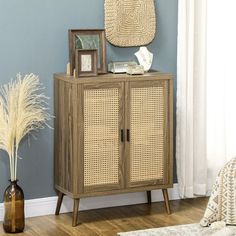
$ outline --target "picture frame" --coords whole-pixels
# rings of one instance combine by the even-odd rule
[[[85,49],[87,50],[92,49],[96,49],[97,51],[97,68],[98,74],[103,74],[107,73],[106,62],[106,49],[105,30],[103,29],[70,29],[68,30],[69,38],[69,55],[71,70],[69,71],[73,72],[75,68],[75,55],[76,49]]]
[[[75,52],[75,75],[78,79],[79,77],[96,76],[97,74],[97,50],[95,49],[76,49]]]

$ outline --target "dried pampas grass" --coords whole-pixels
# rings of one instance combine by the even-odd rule
[[[42,86],[39,81],[39,77],[33,74],[26,75],[22,78],[21,74],[16,75],[16,80],[5,85],[0,88],[0,148],[8,153],[10,164],[10,169],[11,181],[16,180],[17,170],[18,149],[21,141],[25,135],[30,133],[35,130],[42,129],[47,123],[47,122],[51,117],[47,111],[47,102],[48,98],[42,93]]]

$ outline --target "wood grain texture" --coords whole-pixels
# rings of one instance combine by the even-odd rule
[[[82,185],[78,183],[80,182],[79,179],[80,176],[77,174],[79,163],[78,155],[79,151],[78,147],[82,146],[81,143],[81,135],[79,131],[81,132],[82,127],[79,127],[79,124],[82,123],[81,118],[79,115],[80,114],[79,110],[81,106],[81,102],[79,98],[80,93],[79,92],[79,88],[76,84],[72,84],[72,95],[71,93],[72,99],[72,103],[71,101],[72,107],[72,113],[71,111],[72,119],[72,139],[71,143],[72,147],[72,168],[73,176],[72,174],[73,182],[72,180],[73,187],[73,191],[76,195],[77,194],[81,191]]]
[[[58,197],[58,199],[56,208],[55,215],[59,215],[61,206],[63,200],[64,194],[61,192],[59,192]]]
[[[72,222],[72,226],[75,227],[77,224],[78,217],[79,205],[80,199],[74,199],[73,211],[73,215],[72,220],[73,218]]]
[[[155,189],[165,189],[173,186],[173,130],[173,105],[173,82],[170,74],[155,72],[136,76],[107,74],[94,77],[77,79],[63,74],[55,74],[54,78],[55,134],[54,150],[55,166],[55,189],[75,199],[86,197],[142,191],[149,191]],[[142,151],[136,155],[137,159],[135,168],[137,179],[131,182],[131,159],[130,144],[136,135],[133,135],[131,111],[134,110],[133,104],[136,98],[131,96],[133,89],[138,91],[136,94],[139,99],[136,107],[140,114],[149,114],[141,120],[140,125],[136,125],[136,133],[139,134],[139,127],[143,126],[145,131],[141,139],[136,143],[145,146],[147,155],[142,156]],[[139,180],[139,170],[144,170],[143,178]],[[122,141],[119,136],[122,129],[124,136]],[[144,169],[138,163],[147,165]],[[154,140],[151,144],[146,141],[150,139]],[[155,128],[155,133],[148,134]],[[150,116],[152,124],[148,124]],[[116,155],[114,150],[119,150]],[[57,212],[61,209],[58,205]],[[147,109],[146,113],[141,111]],[[148,148],[152,150],[149,154]],[[147,164],[144,159],[149,160]],[[156,150],[160,146],[160,151]],[[133,147],[133,151],[137,148]]]
[[[166,209],[168,214],[171,214],[170,203],[169,204],[168,190],[166,189],[162,189],[164,200]]]
[[[172,74],[157,72],[149,72],[142,75],[138,75],[118,74],[114,74],[110,73],[101,75],[94,77],[75,78],[72,76],[67,75],[63,73],[60,73],[54,74],[54,78],[58,80],[61,80],[66,82],[78,84],[93,83],[97,84],[102,82],[106,83],[113,82],[124,82],[141,81],[150,80],[148,81],[155,80],[172,80],[173,78]]]
[[[51,215],[47,216],[31,218],[26,219],[26,223],[25,232],[17,235],[22,236],[69,236],[73,235],[80,236],[115,236],[119,232],[138,230],[143,229],[163,227],[175,225],[195,223],[199,222],[203,215],[207,204],[208,198],[199,198],[195,199],[191,199],[173,201],[169,202],[174,213],[170,215],[167,215],[163,202],[156,203],[152,203],[152,205],[144,204],[117,207],[84,211],[80,212],[79,217],[79,225],[76,227],[71,227],[71,213],[65,214],[61,214],[58,216]],[[2,226],[0,222],[0,235],[5,236],[10,235],[4,233]]]
[[[57,184],[59,183],[59,163],[59,147],[58,149],[59,140],[58,136],[59,130],[59,117],[55,118],[57,119],[54,119],[54,143],[58,144],[56,145],[54,145],[54,183]],[[55,117],[58,116],[59,113],[58,109],[59,103],[58,95],[59,89],[59,80],[54,80],[54,115]]]
[[[169,149],[169,153],[170,161],[168,166],[169,170],[169,177],[168,182],[173,183],[173,158],[174,152],[173,150],[174,134],[173,135],[174,130],[173,126],[174,126],[173,118],[174,108],[174,81],[172,80],[171,79],[168,83],[169,87],[168,92],[168,100],[169,98],[168,105],[169,113],[168,120],[169,124],[168,122],[169,129],[168,130],[169,134],[168,135],[169,139],[168,141]]]

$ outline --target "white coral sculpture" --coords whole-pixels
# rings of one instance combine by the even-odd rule
[[[9,83],[0,87],[0,149],[6,151],[8,155],[10,164],[10,173],[11,181],[15,181],[17,174],[17,161],[19,157],[18,152],[19,146],[22,140],[25,136],[33,131],[44,128],[48,121],[51,117],[48,112],[47,103],[48,98],[42,93],[43,87],[39,80],[39,77],[31,73],[22,77],[21,74],[17,74],[16,80]]]

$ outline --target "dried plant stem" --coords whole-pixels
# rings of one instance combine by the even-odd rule
[[[15,148],[15,164],[14,177],[16,180],[17,171],[17,167],[18,153],[18,148]]]
[[[13,167],[12,162],[12,158],[13,157],[9,156],[10,168],[10,176],[11,182],[13,179],[13,177],[12,172],[13,174],[12,169],[12,165]]]

